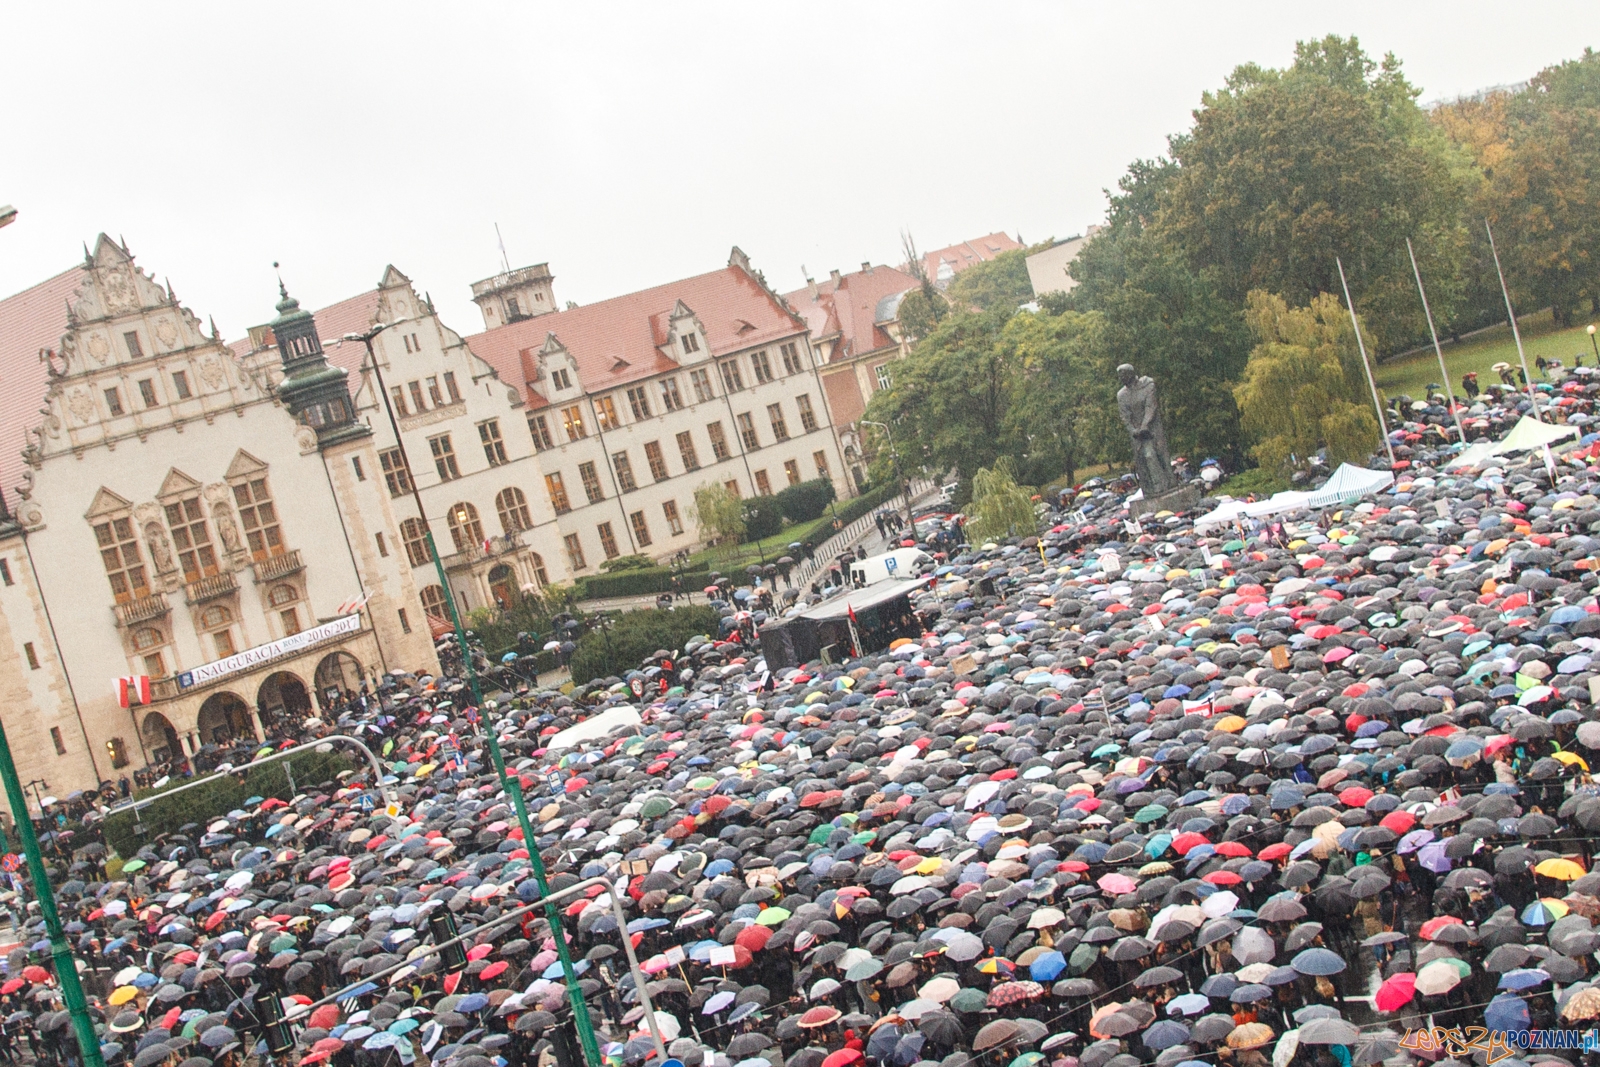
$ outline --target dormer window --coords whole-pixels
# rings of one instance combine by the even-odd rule
[[[684,354],[688,355],[696,353],[700,351],[700,345],[696,335],[692,332],[687,332],[681,338],[681,344]]]
[[[559,390],[564,390],[572,388],[571,380],[568,370],[564,368],[558,368],[551,371],[551,379],[553,388]]]

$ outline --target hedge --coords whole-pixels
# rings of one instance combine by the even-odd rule
[[[592,680],[639,669],[646,658],[659,649],[678,650],[690,637],[700,634],[717,634],[720,614],[708,606],[677,606],[674,610],[644,609],[623,613],[609,631],[590,631],[579,640],[570,662],[571,679],[575,684],[582,685]]]
[[[742,543],[754,543],[776,535],[784,529],[784,518],[774,496],[766,495],[742,501],[742,513],[745,526],[745,531],[741,538]]]
[[[132,810],[110,815],[103,823],[105,842],[122,858],[130,858],[161,834],[175,833],[188,824],[205,825],[208,821],[243,805],[246,799],[255,796],[289,799],[295,794],[290,790],[285,764],[291,764],[297,792],[311,792],[346,771],[371,772],[364,758],[359,766],[338,752],[321,753],[314,750],[262,765],[248,765],[230,774],[214,776],[204,784],[167,797],[162,790],[135,793],[135,800],[156,798],[136,815]],[[136,828],[141,821],[146,832],[141,836]],[[178,780],[166,788],[171,789],[187,780]]]
[[[774,499],[783,518],[792,525],[820,518],[826,511],[829,503],[836,498],[832,479],[819,478],[789,486],[777,494]]]
[[[837,516],[843,526],[847,526],[858,518],[874,511],[898,494],[893,482],[885,482],[884,484],[867,490],[860,495],[845,502],[836,508]]]
[[[671,591],[674,570],[667,567],[652,567],[647,569],[635,569],[585,577],[577,580],[578,599],[590,599],[644,595]],[[705,584],[704,577],[709,570],[709,563],[702,561],[691,565],[679,572],[683,575],[686,589],[696,589]]]

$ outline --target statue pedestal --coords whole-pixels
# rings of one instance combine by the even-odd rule
[[[1133,502],[1128,506],[1132,517],[1164,511],[1179,512],[1193,509],[1198,505],[1203,492],[1197,487],[1184,485],[1154,497],[1147,497]]]

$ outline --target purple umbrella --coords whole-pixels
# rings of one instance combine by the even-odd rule
[[[1435,841],[1423,846],[1417,853],[1417,859],[1425,868],[1436,873],[1443,873],[1451,870],[1452,863],[1445,853],[1445,841]]]

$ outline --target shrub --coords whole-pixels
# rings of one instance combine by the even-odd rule
[[[633,554],[619,557],[602,562],[599,566],[600,571],[607,573],[653,568],[657,565],[650,557],[642,554]]]
[[[371,772],[364,758],[358,766],[337,750],[327,753],[308,751],[284,760],[238,768],[234,773],[214,776],[203,785],[166,797],[163,793],[184,783],[176,780],[163,790],[137,792],[134,799],[156,798],[137,815],[131,810],[109,816],[102,825],[106,841],[117,854],[127,859],[160,835],[174,833],[187,824],[204,824],[215,817],[241,806],[251,796],[290,798],[297,792],[310,792],[346,771]],[[291,791],[285,765],[290,763],[297,790]],[[146,833],[137,832],[141,821]]]
[[[819,478],[790,486],[776,495],[774,500],[782,517],[792,524],[813,520],[823,515],[828,505],[836,497],[832,480],[825,478]]]
[[[784,527],[783,518],[774,496],[763,496],[741,502],[744,531],[740,541],[747,542],[756,542],[780,533]]]
[[[650,609],[623,613],[611,630],[586,633],[579,641],[569,664],[572,681],[580,685],[596,679],[639,669],[644,659],[659,649],[679,649],[690,637],[700,634],[716,634],[719,624],[719,613],[709,606],[680,606],[670,610]]]
[[[666,567],[653,567],[646,569],[632,569],[610,574],[589,576],[578,580],[578,598],[583,599],[646,595],[671,591],[673,570]],[[686,588],[692,589],[704,584],[703,578],[709,567],[708,563],[702,562],[690,566],[683,571]]]

